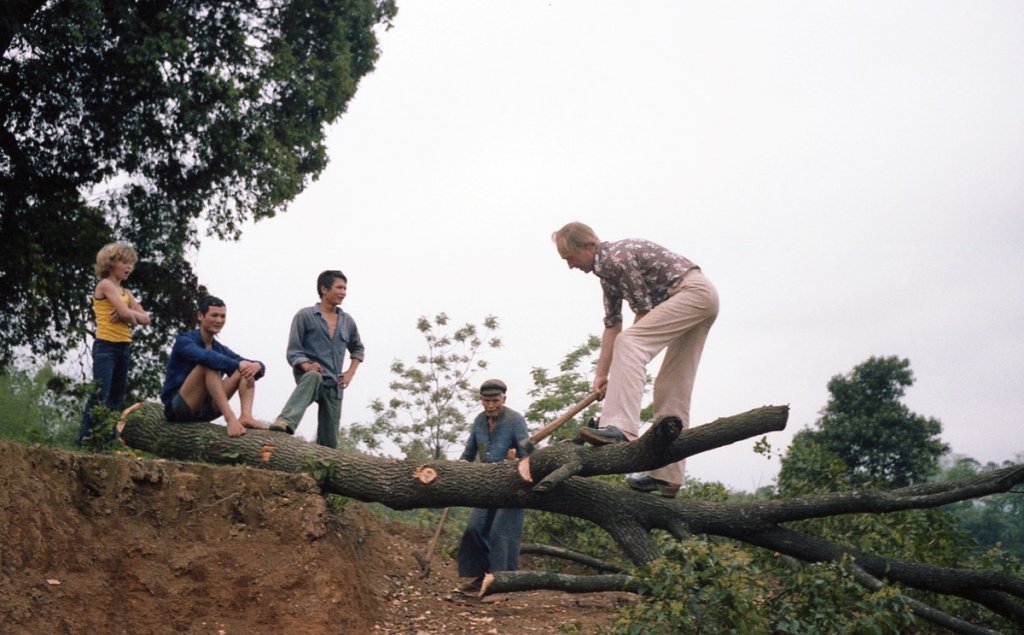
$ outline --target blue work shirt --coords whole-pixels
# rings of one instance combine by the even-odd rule
[[[493,428],[489,429],[486,412],[482,412],[475,418],[470,430],[465,449],[459,459],[472,462],[477,459],[486,463],[505,461],[509,449],[515,449],[517,459],[528,455],[523,446],[530,438],[525,420],[521,414],[506,407],[503,407]]]
[[[207,349],[199,329],[177,336],[170,355],[161,394],[161,400],[165,405],[169,404],[194,368],[199,365],[219,371],[221,376],[233,374],[237,369],[241,361],[257,361],[243,358],[213,338],[211,348]],[[261,369],[255,378],[259,380],[265,373],[265,365],[259,361]]]
[[[289,335],[286,357],[288,364],[292,367],[295,380],[298,381],[304,373],[300,368],[301,363],[316,362],[320,364],[322,371],[322,384],[326,386],[337,386],[340,397],[341,389],[339,378],[343,371],[342,367],[346,350],[353,359],[364,360],[364,348],[354,319],[339,307],[337,309],[338,319],[333,338],[330,336],[328,324],[321,311],[320,304],[298,310],[293,319]]]

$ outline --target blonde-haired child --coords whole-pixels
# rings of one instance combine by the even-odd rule
[[[114,411],[120,410],[127,392],[127,381],[130,362],[131,344],[131,328],[138,325],[149,325],[150,317],[130,291],[123,286],[138,260],[136,249],[125,243],[115,242],[106,245],[97,253],[95,271],[99,280],[93,294],[93,307],[96,323],[95,339],[92,348],[94,387],[86,406],[78,439],[79,446],[89,436],[94,433],[99,423],[92,411],[94,407],[100,405]],[[105,442],[113,442],[113,436]]]

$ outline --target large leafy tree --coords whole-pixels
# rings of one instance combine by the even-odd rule
[[[8,3],[0,28],[0,217],[3,240],[0,260],[0,369],[10,365],[20,350],[57,360],[81,341],[89,323],[88,292],[94,282],[91,267],[98,247],[114,239],[132,241],[143,259],[131,281],[148,308],[161,316],[136,348],[142,369],[157,363],[171,336],[191,321],[193,296],[201,289],[186,257],[204,232],[220,239],[237,239],[244,221],[273,217],[326,166],[325,125],[342,116],[362,77],[371,71],[378,56],[376,28],[389,25],[396,11],[393,0],[150,0],[17,0]]]
[[[856,367],[847,375],[836,375],[827,383],[830,397],[815,426],[796,434],[780,470],[779,485],[783,492],[800,493],[808,489],[839,490],[862,486],[901,487],[925,481],[938,471],[939,459],[950,450],[939,438],[942,428],[939,420],[913,413],[902,401],[906,389],[914,384],[909,360],[891,356],[870,358]]]
[[[380,450],[382,437],[394,442],[408,458],[444,459],[451,448],[462,440],[471,415],[480,409],[478,386],[474,379],[476,372],[488,368],[488,362],[480,355],[485,349],[501,348],[502,342],[496,334],[499,326],[496,316],[486,316],[479,326],[468,322],[460,326],[453,324],[447,314],[442,312],[431,318],[422,315],[417,322],[417,329],[423,336],[426,350],[411,362],[395,359],[390,367],[392,379],[389,385],[392,395],[387,399],[374,399],[370,406],[375,418],[372,422],[354,424],[348,432],[346,447]]]

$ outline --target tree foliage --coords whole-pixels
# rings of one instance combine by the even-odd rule
[[[593,376],[601,343],[600,338],[591,334],[582,344],[571,349],[560,362],[555,373],[543,367],[534,367],[530,373],[534,384],[528,393],[533,399],[524,416],[528,422],[543,425],[556,418],[568,410],[591,391]],[[574,438],[583,422],[598,416],[601,407],[595,403],[554,432],[551,437],[552,442]],[[653,417],[653,405],[649,404],[642,409],[640,418],[642,422],[649,422]],[[646,379],[646,385],[652,384],[649,375]]]
[[[938,439],[942,428],[938,420],[911,412],[901,401],[907,388],[914,384],[909,359],[871,357],[844,376],[834,376],[828,384],[830,398],[814,428],[798,432],[783,459],[779,477],[779,494],[784,498],[810,494],[857,490],[868,487],[895,488],[927,482],[937,475],[941,459],[950,448]],[[861,550],[883,551],[895,558],[926,562],[950,568],[973,568],[989,566],[1001,559],[997,553],[979,554],[973,537],[961,527],[949,508],[905,510],[883,515],[857,514],[807,519],[793,525],[802,531]],[[977,623],[986,623],[986,615],[970,602],[920,592],[914,596],[943,611]],[[985,505],[988,500],[1013,494],[1000,494],[991,497],[957,503],[955,507]],[[1020,565],[1003,560],[1000,565],[1012,570]],[[968,469],[961,476],[974,475]]]
[[[942,428],[939,420],[914,413],[900,400],[914,381],[909,360],[894,357],[872,357],[854,368],[849,375],[836,375],[827,383],[830,397],[814,428],[796,433],[780,472],[779,485],[783,494],[817,490],[831,491],[862,487],[901,487],[925,481],[937,472],[940,457],[949,451],[949,446],[939,440]]]
[[[1024,488],[1017,490],[980,499],[955,503],[946,508],[956,519],[962,529],[971,535],[979,545],[979,551],[989,551],[993,549],[1002,549],[1024,562]],[[955,480],[995,470],[1015,463],[1007,461],[1000,465],[990,463],[983,465],[971,458],[957,455],[939,474],[939,480]],[[1024,463],[1024,454],[1017,454],[1016,464]]]
[[[192,324],[194,296],[201,290],[187,258],[202,233],[224,239],[238,239],[244,222],[273,217],[326,167],[325,126],[342,115],[361,78],[371,71],[378,56],[376,28],[389,25],[396,11],[393,0],[242,0],[238,2],[97,0],[13,1],[0,26],[0,222],[3,238],[0,260],[0,369],[11,364],[18,346],[55,360],[82,342],[88,328],[92,265],[99,247],[114,239],[132,242],[142,258],[130,284],[156,319],[135,350],[140,371],[154,368],[175,332]]]
[[[725,633],[814,635],[820,633],[901,633],[915,623],[914,616],[893,589],[867,594],[848,571],[849,560],[803,566],[780,557],[730,542],[703,537],[694,537],[666,547],[665,555],[639,570],[643,600],[623,608],[610,631],[616,635]]]
[[[455,328],[446,313],[440,312],[431,319],[422,315],[417,322],[417,329],[423,336],[427,349],[411,363],[396,359],[392,363],[390,389],[393,395],[386,399],[375,399],[369,404],[374,416],[373,422],[356,424],[349,430],[349,446],[362,446],[372,450],[380,449],[380,438],[389,438],[398,445],[406,457],[441,459],[446,457],[450,448],[461,441],[469,419],[480,407],[478,386],[474,384],[475,373],[488,367],[488,362],[479,355],[483,350],[501,348],[501,339],[496,335],[499,325],[496,316],[486,316],[479,326],[470,322]]]
[[[0,437],[26,443],[41,443],[54,446],[73,447],[77,437],[81,413],[78,400],[71,396],[60,376],[49,365],[45,365],[35,373],[14,369],[0,373]]]
[[[527,393],[533,400],[524,414],[526,421],[541,426],[556,418],[575,404],[591,390],[591,374],[596,363],[596,354],[600,348],[600,339],[592,334],[584,343],[570,350],[559,364],[557,374],[541,367],[535,367],[530,371],[534,386]],[[599,406],[594,404],[554,433],[550,439],[555,441],[574,437],[582,421],[597,414]]]

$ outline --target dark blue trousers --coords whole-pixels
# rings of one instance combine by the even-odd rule
[[[525,518],[525,510],[520,508],[487,509],[477,508],[472,510],[458,550],[458,568],[460,577],[479,577],[488,572],[513,571],[518,570],[518,561]]]
[[[93,387],[84,411],[78,438],[78,446],[97,427],[98,422],[91,412],[94,406],[101,405],[113,411],[121,411],[127,391],[127,385],[131,348],[131,342],[112,342],[96,339],[92,346],[93,368]],[[113,442],[113,436],[117,432],[113,431],[109,442]]]

